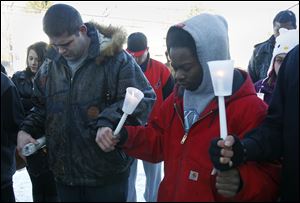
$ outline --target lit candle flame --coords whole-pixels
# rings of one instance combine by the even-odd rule
[[[220,70],[219,69],[216,73],[217,76],[219,77],[223,77],[224,75],[224,71]]]

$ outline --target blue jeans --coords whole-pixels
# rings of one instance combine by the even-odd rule
[[[125,202],[127,197],[128,185],[128,181],[125,177],[125,179],[119,182],[108,185],[102,186],[89,187],[85,186],[70,186],[58,183],[59,182],[56,183],[58,195],[61,202]]]
[[[161,181],[161,162],[156,164],[150,163],[146,161],[143,161],[142,160],[146,178],[146,183],[145,188],[144,197],[147,202],[156,202],[157,200],[157,196],[159,185]],[[136,202],[137,200],[136,190],[135,186],[137,173],[137,165],[138,161],[139,160],[135,159],[132,164],[130,169],[130,173],[128,185],[128,193],[127,202]]]

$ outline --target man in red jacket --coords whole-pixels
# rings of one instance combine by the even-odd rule
[[[107,130],[105,134],[96,140],[101,149],[107,152],[114,150],[116,144],[122,147],[128,155],[152,162],[164,161],[164,177],[160,185],[158,195],[158,201],[203,201],[207,202],[216,201],[275,201],[278,197],[278,187],[280,168],[275,164],[251,162],[225,172],[220,172],[215,176],[210,175],[213,167],[209,154],[209,147],[212,139],[218,137],[220,131],[218,102],[214,94],[211,78],[208,67],[207,62],[215,60],[226,60],[230,59],[227,23],[221,16],[208,14],[201,14],[190,19],[169,29],[166,40],[167,48],[170,54],[171,64],[175,71],[176,86],[172,94],[165,100],[160,109],[160,116],[150,121],[148,126],[127,126],[121,131],[119,139],[113,138],[111,131]],[[267,105],[256,96],[256,92],[249,76],[245,71],[235,69],[233,78],[232,95],[225,98],[228,134],[235,134],[243,137],[246,132],[258,126],[264,118],[267,112]]]
[[[149,120],[158,116],[159,110],[162,103],[172,92],[174,85],[174,80],[169,69],[162,63],[154,59],[150,58],[149,49],[146,36],[140,32],[130,34],[127,41],[127,50],[135,59],[135,60],[141,68],[146,77],[149,81],[156,94],[157,99],[150,114]],[[157,201],[157,194],[159,185],[161,181],[161,163],[150,163],[142,160],[146,177],[146,186],[145,190],[144,197],[147,202],[153,202]],[[127,202],[137,202],[136,195],[135,185],[137,173],[137,159],[135,159],[132,164],[130,170],[129,182],[128,191]]]

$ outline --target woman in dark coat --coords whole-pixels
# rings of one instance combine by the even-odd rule
[[[57,195],[56,188],[53,175],[51,171],[49,170],[47,152],[45,147],[32,155],[27,157],[27,168],[32,184],[32,193],[34,202],[48,202],[57,201]],[[27,55],[26,62],[27,66],[25,70],[16,72],[12,77],[12,79],[16,86],[20,94],[22,103],[24,107],[26,116],[28,115],[31,109],[34,105],[32,100],[33,90],[33,83],[34,77],[39,68],[42,64],[45,58],[46,53],[48,44],[44,42],[38,42],[29,46],[27,50]]]

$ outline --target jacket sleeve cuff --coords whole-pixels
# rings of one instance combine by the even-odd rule
[[[20,130],[24,131],[34,137],[35,133],[36,134],[34,130],[32,130],[34,129],[29,126],[22,124],[20,126]]]
[[[122,127],[121,132],[120,130],[120,135],[119,140],[120,140],[117,145],[117,146],[122,147],[124,145],[128,138],[128,133],[126,129],[127,128]]]
[[[114,124],[110,121],[105,119],[102,119],[97,121],[97,126],[98,128],[103,127],[108,127],[112,129],[113,131],[115,128]]]
[[[257,144],[255,140],[248,138],[246,138],[241,141],[243,145],[246,150],[246,161],[254,161],[259,160],[261,154],[261,150],[260,148]]]

